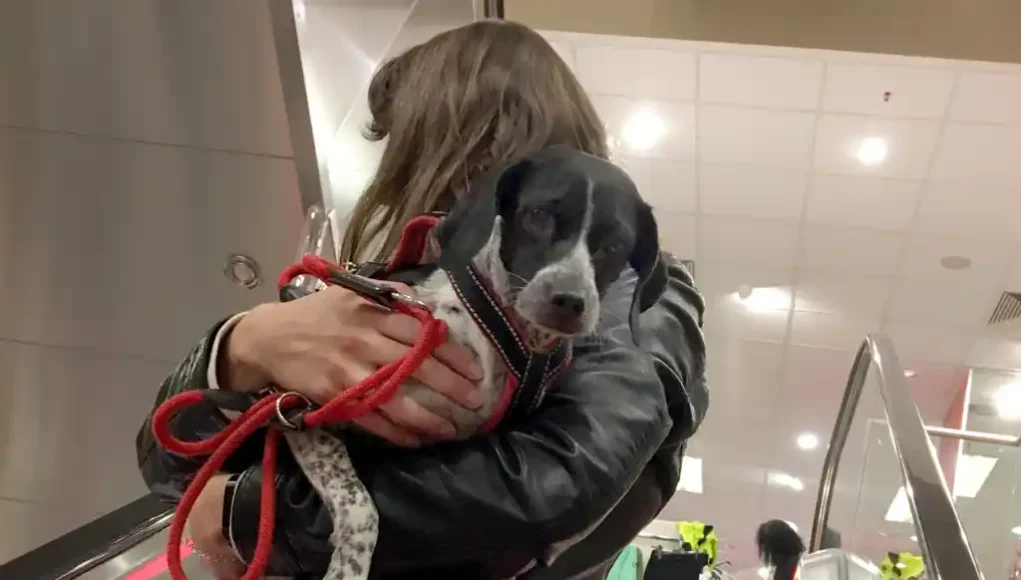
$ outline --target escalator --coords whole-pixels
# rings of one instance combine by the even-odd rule
[[[865,339],[852,367],[822,470],[809,551],[802,568],[802,579],[852,580],[881,577],[878,564],[891,553],[918,554],[924,562],[926,580],[980,580],[984,578],[940,466],[932,438],[949,438],[1014,449],[1017,440],[1004,436],[925,426],[892,346],[886,337],[876,334]],[[0,567],[0,578],[14,580],[82,579],[87,580],[168,580],[165,561],[166,532],[172,513],[154,497],[145,497]],[[202,580],[210,577],[190,553],[184,563],[190,578]],[[884,500],[893,493],[894,500],[887,509]]]
[[[984,578],[960,518],[931,438],[935,436],[965,439],[982,438],[982,434],[925,426],[891,341],[883,335],[871,335],[863,341],[850,372],[822,470],[809,547],[810,556],[804,562],[803,579],[821,578],[848,579],[881,577],[877,563],[892,559],[894,568],[900,555],[920,555],[923,561],[927,580],[978,580]],[[871,575],[853,575],[847,562],[857,560],[867,564],[858,568],[875,572]],[[828,560],[818,556],[829,547],[839,556]],[[818,574],[811,568],[819,564]]]

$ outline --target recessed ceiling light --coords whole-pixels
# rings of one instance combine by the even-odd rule
[[[754,288],[744,285],[742,285],[736,294],[737,299],[749,310],[755,312],[762,312],[772,310],[785,310],[790,308],[791,304],[791,296],[790,292],[782,288],[772,287],[760,287]]]
[[[857,158],[863,165],[870,166],[874,166],[880,164],[885,160],[888,151],[886,141],[878,137],[870,137],[862,140],[857,151]]]
[[[623,128],[622,137],[630,149],[637,151],[646,151],[656,146],[665,133],[665,128],[662,120],[655,112],[648,110],[639,110],[632,115]]]
[[[702,459],[698,457],[693,457],[689,456],[683,458],[680,478],[677,490],[692,493],[699,494],[703,493],[702,466]]]
[[[967,269],[971,266],[972,262],[970,258],[962,256],[950,255],[952,256],[946,256],[940,259],[941,266],[946,269],[955,271]]]
[[[917,542],[918,540],[917,536],[913,535],[910,538],[912,542]]]
[[[1018,527],[1015,527],[1011,530],[1013,534],[1020,536],[1021,536],[1021,526],[1016,526]]]
[[[917,372],[909,369],[904,371],[904,376],[907,378],[912,378],[916,376]]]
[[[886,521],[905,523],[909,523],[913,520],[908,499],[905,487],[900,487],[892,501],[885,515]]]
[[[769,474],[768,479],[770,483],[776,486],[788,488],[795,491],[801,491],[805,488],[803,482],[799,479],[783,472],[774,472]]]
[[[954,497],[976,498],[978,494],[997,462],[998,458],[982,456],[961,454],[959,458],[955,471],[954,487],[953,492]]]
[[[1021,419],[1021,382],[1016,382],[1001,387],[994,395],[995,406],[998,414],[1002,419],[1013,420]]]
[[[806,432],[800,434],[797,438],[797,446],[802,450],[808,451],[816,449],[819,445],[819,438],[814,433]]]

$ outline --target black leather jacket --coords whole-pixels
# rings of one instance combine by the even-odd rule
[[[381,517],[381,532],[372,567],[373,578],[420,578],[442,572],[447,578],[499,578],[542,555],[546,547],[585,531],[610,511],[644,470],[653,470],[665,504],[678,485],[683,444],[697,429],[708,406],[704,342],[700,327],[704,306],[689,274],[680,266],[670,265],[668,289],[655,306],[641,315],[641,347],[635,346],[626,322],[637,278],[630,271],[613,284],[603,302],[606,312],[597,337],[575,341],[572,367],[560,376],[539,409],[516,423],[505,423],[490,435],[410,451],[349,444],[358,473],[372,495]],[[277,478],[278,514],[271,572],[283,575],[321,574],[329,557],[330,518],[323,504],[283,445]],[[247,560],[254,551],[260,495],[262,442],[251,439],[227,462],[226,471],[245,472],[237,487],[230,516],[234,542]],[[199,464],[160,450],[152,435],[149,415],[137,436],[138,465],[151,491],[175,502]],[[197,345],[161,386],[154,405],[183,390],[207,388],[206,375],[215,328]],[[172,428],[180,438],[205,438],[225,427],[226,418],[212,406],[191,408],[175,418]],[[634,521],[634,534],[648,522]]]

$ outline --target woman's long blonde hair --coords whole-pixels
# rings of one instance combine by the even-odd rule
[[[373,118],[367,134],[371,140],[388,139],[377,171],[353,210],[341,247],[340,260],[345,261],[386,258],[395,249],[402,227],[415,216],[436,211],[448,211],[473,177],[496,164],[524,156],[551,145],[566,144],[593,155],[607,158],[607,140],[602,124],[579,82],[548,42],[536,32],[515,22],[485,20],[445,32],[385,63],[373,77],[368,91],[369,105]]]

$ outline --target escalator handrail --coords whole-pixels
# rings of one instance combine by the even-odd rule
[[[62,580],[75,578],[124,553],[163,530],[172,518],[173,510],[157,496],[150,494],[131,502],[10,561],[0,564],[0,579]]]
[[[810,549],[814,552],[822,547],[823,534],[828,522],[839,464],[869,372],[874,368],[880,384],[881,393],[893,447],[900,464],[903,480],[930,580],[982,580],[982,576],[944,480],[935,451],[914,401],[898,358],[889,339],[883,334],[870,334],[863,342],[857,354],[849,376],[824,463],[814,515]]]

